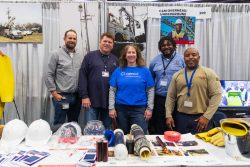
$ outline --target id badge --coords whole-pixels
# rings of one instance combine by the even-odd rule
[[[109,72],[107,71],[102,71],[102,77],[109,77]]]
[[[166,79],[161,79],[160,82],[160,86],[167,86],[167,82],[168,83]]]
[[[190,101],[184,101],[184,106],[187,107],[192,107],[192,102]]]
[[[62,109],[69,109],[69,103],[62,103]]]

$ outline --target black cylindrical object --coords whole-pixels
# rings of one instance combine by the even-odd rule
[[[128,154],[134,154],[134,140],[132,139],[126,139],[126,145],[128,152]]]

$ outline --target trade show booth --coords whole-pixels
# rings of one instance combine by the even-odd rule
[[[84,56],[88,53],[99,48],[100,37],[105,31],[113,34],[115,38],[112,52],[119,59],[123,47],[133,43],[142,51],[142,55],[148,68],[151,60],[160,53],[158,43],[161,37],[168,36],[175,39],[177,44],[176,51],[183,55],[185,50],[190,47],[199,49],[200,65],[213,69],[219,77],[223,96],[218,110],[224,113],[228,118],[246,118],[250,116],[250,72],[249,68],[250,60],[250,30],[250,3],[216,3],[208,2],[204,3],[174,2],[86,0],[0,0],[0,75],[4,82],[0,82],[0,123],[5,124],[17,118],[27,124],[22,126],[24,132],[36,120],[43,119],[52,127],[55,112],[52,102],[52,96],[45,85],[45,76],[48,71],[48,64],[53,51],[64,46],[64,32],[72,28],[77,34],[77,42],[76,49]],[[249,166],[249,161],[240,161],[236,158],[228,155],[223,147],[218,147],[197,138],[190,134],[181,134],[181,142],[188,143],[186,147],[177,142],[168,143],[162,134],[158,136],[172,149],[171,155],[164,155],[156,143],[156,136],[147,135],[144,139],[149,141],[151,150],[150,152],[151,158],[144,160],[137,156],[131,154],[124,160],[116,159],[114,155],[109,156],[108,162],[96,162],[95,166]],[[52,135],[49,141],[41,147],[31,147],[20,141],[17,146],[10,149],[4,145],[0,151],[16,150],[13,154],[0,153],[0,164],[15,161],[12,165],[35,166],[46,167],[53,166],[76,166],[82,159],[95,159],[96,155],[91,154],[96,147],[96,142],[105,136],[94,135],[92,136],[80,134],[77,139],[77,143],[62,145],[58,143],[56,138],[49,129],[47,135]],[[81,129],[86,128],[85,108],[82,107],[78,122]],[[3,101],[2,95],[10,88],[13,95],[9,100]],[[177,24],[181,30],[181,34],[177,36],[176,31]],[[249,135],[244,134],[244,140],[249,141]],[[243,123],[245,130],[249,130],[249,126]],[[237,139],[243,139],[241,135],[232,142],[237,143]],[[84,164],[86,160],[81,166],[90,166],[94,164]],[[230,144],[230,133],[227,137]],[[10,78],[6,79],[7,71]],[[15,134],[22,133],[18,130]],[[8,71],[2,67],[8,67]],[[113,147],[108,149],[112,151]]]

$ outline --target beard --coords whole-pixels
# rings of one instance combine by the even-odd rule
[[[66,43],[66,45],[65,45],[67,49],[72,50],[75,48],[76,44],[74,43]]]
[[[162,52],[164,56],[169,58],[174,52],[174,50],[170,49],[166,49],[162,51]]]

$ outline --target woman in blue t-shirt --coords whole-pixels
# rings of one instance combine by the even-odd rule
[[[117,116],[118,127],[124,131],[124,134],[128,134],[130,132],[130,128],[132,124],[136,124],[140,126],[143,130],[145,134],[147,134],[148,120],[152,117],[152,113],[154,96],[154,81],[149,70],[145,65],[145,62],[143,58],[140,50],[135,44],[126,45],[122,51],[121,56],[119,60],[119,66],[112,74],[110,81],[109,104],[109,116],[115,120]]]

